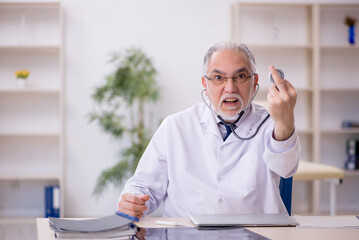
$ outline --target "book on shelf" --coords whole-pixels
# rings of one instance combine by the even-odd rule
[[[60,190],[59,186],[54,186],[50,185],[52,186],[45,186],[45,216],[46,218],[51,217],[60,217]]]
[[[98,239],[109,239],[113,240],[120,239],[132,239],[137,231],[132,219],[125,218],[116,214],[100,218],[80,220],[49,217],[50,226],[54,231],[55,239]]]

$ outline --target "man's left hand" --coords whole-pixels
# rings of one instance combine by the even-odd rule
[[[294,108],[296,103],[297,95],[296,91],[289,81],[282,79],[276,70],[273,66],[269,66],[269,70],[276,84],[269,88],[269,92],[267,98],[268,103],[268,107],[271,117],[275,123],[275,128],[273,134],[274,140],[280,141],[287,140],[293,133],[295,128],[294,121]]]

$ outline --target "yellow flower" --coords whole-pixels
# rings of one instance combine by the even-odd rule
[[[30,72],[27,70],[19,70],[15,72],[16,77],[21,79],[25,79],[29,76]]]

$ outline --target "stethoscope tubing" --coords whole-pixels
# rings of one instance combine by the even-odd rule
[[[234,122],[230,123],[226,123],[222,117],[214,111],[211,107],[206,101],[203,96],[203,92],[208,89],[207,88],[203,89],[201,93],[201,96],[206,105],[210,108],[211,111],[215,113],[222,124],[230,127],[235,137],[241,140],[246,141],[244,140],[249,140],[255,137],[258,133],[263,124],[269,119],[270,115],[269,112],[267,115],[262,121],[259,125],[256,130],[251,136],[247,137],[241,137],[234,131],[234,127],[237,122],[239,121],[246,111],[254,99],[257,94],[259,90],[259,85],[257,82],[257,88],[255,93],[248,104],[247,105],[238,115],[237,119]]]

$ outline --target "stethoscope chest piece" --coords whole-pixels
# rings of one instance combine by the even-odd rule
[[[285,77],[283,70],[279,69],[276,69],[281,78],[284,79]],[[275,82],[273,78],[271,73],[269,73],[268,77],[271,83],[272,82],[274,85],[275,83]]]

